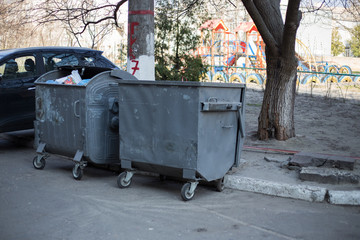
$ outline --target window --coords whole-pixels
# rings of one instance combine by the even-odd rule
[[[96,60],[96,66],[101,67],[114,68],[114,65],[109,61],[103,57],[101,56],[99,56]]]
[[[7,80],[23,78],[30,78],[35,76],[36,74],[36,68],[35,57],[31,55],[29,56],[25,56],[19,57],[12,59],[9,60],[0,66],[0,73],[2,76],[3,80]]]
[[[64,66],[74,66],[79,65],[79,64],[78,60],[74,54],[68,53],[47,53],[43,54],[43,57],[45,69],[46,72],[56,69],[57,67]]]
[[[95,66],[95,58],[93,57],[87,56],[83,56],[82,58],[81,56],[83,63],[84,61],[84,65],[87,66]]]

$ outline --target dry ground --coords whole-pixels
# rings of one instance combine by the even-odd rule
[[[301,85],[298,89],[295,102],[295,125],[296,137],[285,141],[275,141],[277,140],[261,141],[257,140],[256,136],[258,116],[261,108],[263,92],[262,86],[254,84],[247,84],[246,107],[246,129],[247,133],[245,145],[272,148],[318,153],[333,154],[345,156],[349,156],[360,157],[360,84],[334,84],[329,85],[323,84],[312,87],[308,85]]]

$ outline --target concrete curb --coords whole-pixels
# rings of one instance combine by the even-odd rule
[[[312,202],[323,202],[327,193],[327,189],[319,187],[312,186],[294,185],[283,183],[274,182],[263,180],[244,177],[235,176],[227,175],[225,178],[225,187],[239,190],[252,192],[275,196],[297,199],[304,200]]]
[[[232,175],[225,175],[224,180],[225,188],[264,194],[273,196],[289,198],[303,200],[313,202],[322,202],[326,200],[331,204],[338,205],[349,205],[360,206],[360,191],[348,191],[328,190],[325,188],[313,186],[305,185],[294,185],[283,183],[275,182],[264,180],[245,177],[236,176]],[[136,173],[138,174],[156,177],[158,174],[147,172],[142,172],[140,171]],[[112,167],[106,168],[111,170],[120,172],[119,166]]]
[[[330,190],[328,191],[329,197],[329,203],[339,205],[360,205],[360,191],[344,191]]]
[[[326,200],[331,204],[338,205],[347,205],[360,206],[360,191],[349,191],[329,190],[325,188],[313,186],[305,185],[292,185],[284,183],[273,182],[264,180],[238,176],[226,175],[225,178],[225,187],[237,190],[259,193],[274,196],[283,197],[302,200],[313,202],[322,202]]]

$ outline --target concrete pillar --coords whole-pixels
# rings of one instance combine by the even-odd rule
[[[140,80],[155,80],[155,68],[154,45],[154,0],[128,0],[128,48],[127,71],[136,77]]]

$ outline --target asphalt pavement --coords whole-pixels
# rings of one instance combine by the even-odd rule
[[[299,175],[301,168],[292,168],[287,166],[289,162],[297,152],[283,151],[276,149],[259,148],[248,146],[243,146],[239,167],[232,169],[225,177],[225,187],[231,189],[251,192],[264,194],[272,196],[303,200],[313,202],[324,202],[337,205],[349,205],[360,206],[360,182],[343,184],[312,181],[304,181],[300,179]],[[18,146],[24,147],[24,146],[32,148],[34,130],[27,130],[11,133],[0,134],[0,139],[3,148]],[[354,166],[353,171],[360,180],[360,158],[353,158]],[[117,165],[109,169],[118,169]]]
[[[73,162],[61,156],[51,155],[47,160],[46,168],[37,170],[31,165],[35,152],[28,140],[26,136],[18,140],[0,138],[0,239],[15,240],[84,239],[88,240],[149,239],[253,239],[327,239],[360,239],[360,208],[356,206],[339,206],[321,202],[312,202],[243,191],[226,188],[222,193],[216,192],[212,186],[200,184],[197,188],[193,200],[185,202],[181,200],[180,193],[182,182],[172,180],[162,181],[157,177],[146,175],[135,175],[130,188],[120,189],[116,185],[117,171],[87,166],[81,181],[73,180],[72,172]],[[241,175],[241,169],[250,166],[247,177],[257,172],[257,167],[269,170],[268,174],[262,171],[263,176],[270,179],[276,169],[269,171],[272,162],[260,163],[261,158],[253,162],[249,161],[246,151],[244,151],[241,167],[227,176]],[[279,175],[273,179],[284,180],[288,177]],[[293,171],[287,175],[295,175]]]

